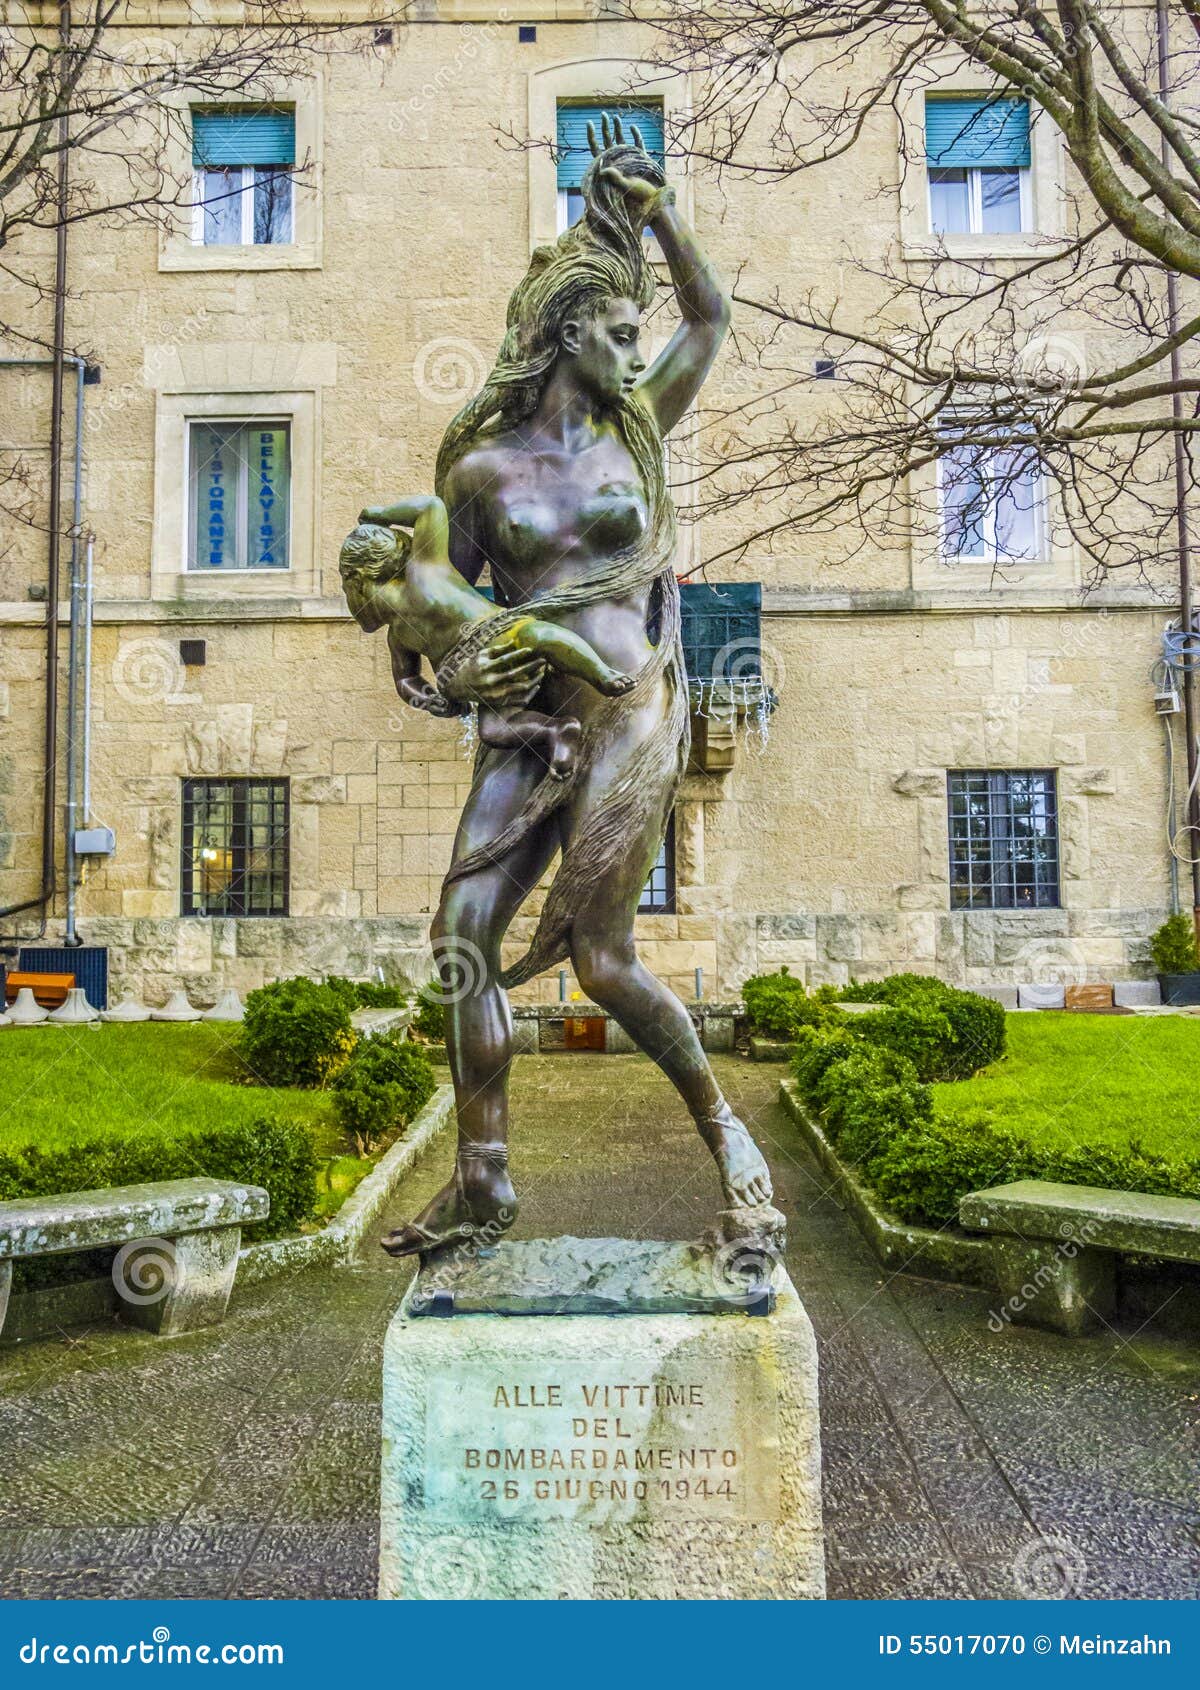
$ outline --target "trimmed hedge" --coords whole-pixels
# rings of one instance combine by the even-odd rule
[[[417,1007],[413,1023],[414,1029],[431,1042],[440,1043],[445,1039],[446,1006],[439,996],[428,995],[434,993],[440,994],[443,990],[440,981],[434,980],[418,992],[416,1001]]]
[[[343,976],[329,975],[320,983],[336,992],[345,999],[351,1011],[361,1008],[402,1008],[409,1003],[411,995],[409,989],[403,986],[369,981],[355,981]]]
[[[864,1038],[910,1058],[923,1081],[965,1079],[1004,1056],[1006,1045],[1006,1019],[1002,1005],[976,994],[952,987],[933,977],[902,973],[878,983],[849,986],[842,995],[850,1000],[883,1002],[885,1008],[857,1018],[854,1025]]]
[[[836,1029],[801,1030],[791,1068],[804,1101],[820,1118],[834,1148],[901,1221],[938,1226],[957,1223],[959,1200],[968,1192],[1019,1179],[1038,1179],[1152,1193],[1200,1197],[1200,1158],[1162,1156],[1132,1139],[1127,1147],[1043,1147],[1029,1142],[986,1109],[935,1115],[928,1078],[966,1078],[1004,1051],[1003,1012],[997,1004],[913,975],[856,989],[859,1001],[883,1000],[887,1010],[847,1019]]]
[[[350,1021],[351,1009],[346,992],[338,984],[319,984],[302,976],[271,983],[248,994],[237,1049],[252,1078],[268,1085],[314,1087],[325,1085],[345,1065],[358,1040]]]
[[[270,1217],[246,1230],[259,1239],[293,1234],[315,1213],[318,1160],[310,1127],[272,1115],[222,1129],[176,1134],[165,1131],[121,1139],[103,1136],[45,1150],[33,1143],[13,1150],[0,1150],[0,1201],[151,1182],[205,1176],[265,1187],[271,1198]]]
[[[335,1109],[343,1129],[352,1137],[361,1156],[366,1156],[385,1135],[403,1128],[429,1100],[437,1087],[431,1063],[421,1047],[382,1036],[364,1039],[332,1083]]]
[[[840,1013],[836,1007],[836,989],[825,985],[810,997],[801,979],[790,974],[786,965],[777,972],[750,977],[744,984],[741,993],[752,1033],[766,1038],[791,1041],[795,1039],[801,1028],[819,1026],[838,1019]]]

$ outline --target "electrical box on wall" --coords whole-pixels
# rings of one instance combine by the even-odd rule
[[[112,829],[102,826],[76,830],[74,837],[74,851],[77,856],[111,856],[115,850],[115,835]]]

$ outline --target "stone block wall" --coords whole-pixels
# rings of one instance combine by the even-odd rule
[[[116,856],[90,868],[78,902],[84,937],[111,946],[113,984],[158,999],[181,983],[201,998],[298,970],[420,979],[428,968],[427,934],[472,767],[457,728],[403,707],[393,693],[383,636],[365,637],[347,617],[336,570],[337,547],[363,501],[428,488],[441,431],[484,377],[501,339],[506,296],[524,270],[544,207],[533,204],[531,154],[497,136],[504,124],[523,132],[534,78],[594,60],[598,91],[616,86],[646,43],[637,28],[560,4],[529,46],[482,0],[398,29],[394,52],[330,56],[312,82],[322,126],[315,178],[323,238],[308,268],[171,269],[154,228],[83,225],[73,235],[68,335],[102,366],[101,385],[87,388],[86,520],[96,531],[92,816],[117,831]],[[1147,680],[1171,602],[1150,584],[1083,597],[1078,571],[967,584],[949,568],[933,585],[899,542],[841,552],[824,536],[790,535],[712,576],[763,581],[766,669],[780,701],[764,748],[742,727],[731,772],[686,777],[676,812],[677,913],[638,921],[645,960],[686,1000],[702,967],[706,996],[732,996],[749,973],[786,963],[814,982],[911,966],[970,982],[1127,976],[1147,971],[1146,937],[1169,907],[1163,746]],[[301,395],[315,447],[293,490],[310,517],[311,553],[288,579],[207,580],[179,574],[179,536],[163,518],[163,478],[189,394]],[[690,188],[697,227],[722,269],[752,291],[821,284],[835,243],[869,254],[893,239],[885,195],[861,192],[863,171],[894,181],[896,136],[881,122],[856,155],[818,180],[726,192],[696,168]],[[1054,768],[1060,798],[1062,909],[955,913],[948,878],[945,776],[947,768]],[[181,781],[199,775],[285,775],[291,783],[290,910],[284,921],[203,921],[180,917]],[[38,877],[44,609],[28,597],[45,566],[31,530],[0,558],[0,902],[30,896]],[[47,384],[24,374],[3,389],[22,439],[45,436]],[[715,401],[754,386],[730,343],[711,377]],[[688,539],[697,561],[736,540],[740,518],[722,518]],[[179,639],[207,641],[205,667],[183,667]],[[538,894],[512,927],[510,954],[531,934]],[[555,973],[518,995],[547,1003],[559,994]],[[655,344],[671,329],[667,302],[650,324]],[[38,929],[21,917],[1,924],[6,940]],[[47,935],[62,932],[60,896]]]

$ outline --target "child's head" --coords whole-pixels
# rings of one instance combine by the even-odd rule
[[[367,632],[373,632],[383,624],[383,617],[372,602],[372,588],[394,579],[403,578],[411,546],[410,536],[377,524],[364,523],[357,526],[344,540],[339,557],[339,568],[348,604],[359,625]]]

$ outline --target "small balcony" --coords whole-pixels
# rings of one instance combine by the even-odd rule
[[[778,699],[765,678],[761,640],[761,583],[688,583],[681,584],[682,634],[692,722],[691,772],[722,773],[733,767],[739,728],[765,742],[769,721]]]

